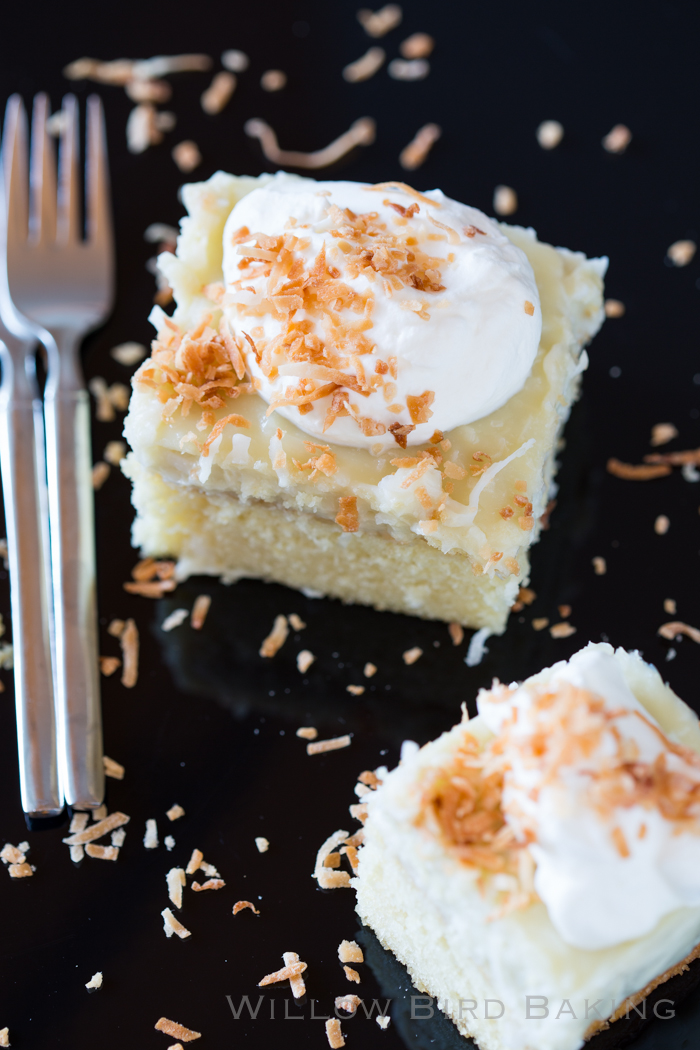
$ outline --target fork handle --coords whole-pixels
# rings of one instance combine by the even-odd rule
[[[78,362],[75,336],[54,332],[59,351],[57,363],[51,367],[44,399],[56,645],[56,700],[59,766],[67,804],[79,808],[91,808],[101,805],[104,795],[104,780],[98,651],[96,577],[89,395],[83,385]]]
[[[13,641],[15,695],[22,808],[28,817],[57,816],[63,810],[56,759],[56,738],[51,650],[51,603],[48,566],[48,525],[42,404],[25,369],[22,347],[11,355],[8,345],[11,339],[9,333],[0,345],[4,379],[0,390],[0,459],[7,537]]]

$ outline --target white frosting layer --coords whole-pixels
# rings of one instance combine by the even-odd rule
[[[309,243],[294,255],[302,257],[307,273],[325,245],[326,263],[355,294],[374,297],[364,316],[372,322],[364,333],[372,352],[351,358],[352,348],[339,347],[322,312],[297,309],[293,321],[308,320],[311,334],[323,341],[327,353],[346,357],[339,369],[359,378],[364,392],[349,389],[348,412],[327,425],[330,394],[311,403],[311,410],[302,415],[297,406],[276,406],[279,412],[312,437],[354,447],[393,447],[392,423],[415,427],[407,436],[408,445],[426,442],[437,428],[444,432],[489,415],[522,388],[535,359],[542,327],[539,296],[532,268],[524,253],[507,239],[496,223],[477,210],[447,198],[439,189],[430,192],[431,205],[402,189],[375,190],[362,183],[313,181],[282,173],[247,195],[234,206],[224,230],[225,312],[235,336],[257,329],[260,346],[287,331],[288,317],[270,309],[255,317],[245,309],[281,287],[285,279],[251,278],[240,265],[258,233],[276,237],[290,232]],[[398,282],[391,288],[384,272],[349,274],[342,238],[332,234],[339,222],[328,215],[332,204],[360,215],[375,211],[384,233],[413,239],[420,250],[437,261],[434,292]],[[278,354],[266,374],[249,344],[243,341],[248,369],[259,385],[259,394],[270,404],[307,377],[320,386],[324,381],[311,363]],[[406,397],[419,397],[427,392],[434,394],[423,422],[415,422]],[[344,308],[338,311],[339,321],[358,324],[364,314]],[[420,210],[406,219],[385,201],[407,208],[415,203]],[[373,420],[373,433],[364,433],[354,416]],[[246,226],[252,237],[231,243],[236,230]]]
[[[609,647],[593,647],[583,650],[506,695],[503,689],[479,694],[479,715],[495,734],[504,734],[506,771],[503,804],[506,819],[520,837],[528,830],[536,838],[530,848],[537,865],[534,885],[563,941],[582,949],[600,949],[645,935],[666,915],[680,907],[700,905],[700,821],[696,812],[684,824],[665,817],[651,792],[645,804],[601,806],[600,779],[621,767],[621,747],[637,771],[637,783],[641,781],[641,765],[662,761],[683,796],[700,785],[700,761],[697,755],[674,747],[661,733],[655,720],[636,699]],[[532,733],[541,733],[549,749],[561,727],[561,707],[536,704],[544,692],[556,694],[568,685],[587,692],[602,702],[604,730],[584,702],[576,706],[574,744],[557,762],[556,776],[547,777],[547,762],[532,756]],[[584,753],[587,732],[590,751]]]

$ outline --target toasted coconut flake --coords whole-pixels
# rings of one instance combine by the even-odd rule
[[[435,45],[435,41],[429,34],[422,32],[417,32],[405,39],[399,46],[399,50],[403,58],[409,59],[426,58],[432,53]]]
[[[158,1030],[171,1037],[187,1042],[201,1038],[201,1033],[190,1029],[177,1022],[161,1017],[156,1023],[154,1027]]]
[[[260,915],[260,912],[251,901],[240,900],[235,903],[232,910],[234,916],[238,914],[241,911],[247,909],[251,910],[255,915]]]
[[[112,656],[100,656],[99,658],[100,672],[106,677],[108,677],[115,673],[117,669],[121,666],[121,661],[119,658]]]
[[[351,735],[348,734],[338,737],[315,742],[307,744],[307,755],[313,755],[345,748],[351,745]]]
[[[93,377],[88,384],[88,388],[96,400],[96,419],[101,422],[112,422],[116,418],[115,409],[125,413],[128,406],[130,392],[128,387],[121,383],[115,383],[108,387],[103,377]]]
[[[290,978],[290,985],[294,999],[301,999],[306,993],[306,987],[303,977],[299,974]],[[300,962],[298,954],[294,952],[283,952],[283,960],[286,966],[291,966]]]
[[[434,123],[428,123],[419,129],[412,140],[401,152],[399,156],[399,164],[406,170],[415,170],[425,162],[433,146],[441,136],[442,130],[440,126]]]
[[[202,163],[202,156],[198,146],[193,140],[184,140],[174,146],[171,152],[172,158],[179,169],[186,174],[196,169]]]
[[[84,858],[85,853],[83,845],[75,845],[69,847],[70,858],[73,863],[80,863]]]
[[[448,625],[448,629],[452,642],[453,646],[459,646],[462,642],[464,638],[464,631],[462,625],[456,622],[453,622]]]
[[[280,614],[275,619],[271,633],[264,639],[259,651],[259,655],[266,658],[272,658],[284,644],[289,634],[287,617]]]
[[[166,815],[171,822],[181,818],[185,815],[185,811],[183,807],[178,804],[174,804],[167,812],[166,810]]]
[[[614,126],[608,134],[603,138],[602,143],[603,147],[607,152],[619,154],[624,153],[632,139],[632,134],[629,128],[623,124],[619,124]]]
[[[364,666],[363,671],[364,675],[369,678],[374,676],[377,671],[377,666],[370,662],[367,662]]]
[[[84,830],[88,823],[89,819],[89,814],[85,812],[76,812],[73,813],[69,829],[71,834]]]
[[[549,619],[546,617],[542,617],[538,618],[534,618],[532,621],[532,627],[537,631],[542,630],[547,627],[549,623]]]
[[[161,914],[163,919],[164,927],[164,932],[169,939],[175,934],[181,939],[185,939],[191,936],[191,932],[183,925],[176,918],[169,907],[162,910]]]
[[[225,881],[220,878],[211,878],[201,884],[194,880],[191,887],[194,891],[199,892],[207,890],[218,890],[225,887]]]
[[[6,865],[14,863],[23,863],[26,858],[24,851],[20,848],[15,846],[10,843],[6,843],[0,851],[0,859]]]
[[[111,845],[119,849],[122,847],[126,837],[126,830],[123,828],[119,828],[111,833]],[[80,847],[72,847],[75,848],[82,848]]]
[[[386,58],[386,53],[381,47],[372,47],[365,54],[355,61],[346,66],[343,70],[343,78],[350,83],[360,82],[371,78],[382,66]]]
[[[577,628],[566,622],[560,622],[550,627],[550,636],[555,639],[566,638],[576,633]]]
[[[88,982],[86,982],[85,986],[88,991],[94,991],[100,989],[103,983],[103,972],[96,972],[91,978]]]
[[[105,775],[114,779],[123,780],[125,773],[125,767],[119,763],[105,755],[103,756],[103,760]]]
[[[88,856],[96,859],[100,859],[108,861],[117,861],[119,854],[119,848],[111,845],[109,846],[100,845],[95,843],[88,843],[85,847],[85,851]]]
[[[350,883],[350,877],[347,872],[339,871],[334,871],[325,867],[325,861],[328,855],[335,851],[348,837],[348,831],[340,830],[334,833],[324,842],[317,854],[313,876],[317,880],[320,887],[325,889],[327,888],[348,887]]]
[[[403,81],[418,81],[426,78],[430,71],[430,63],[425,59],[418,59],[408,60],[396,58],[389,63],[388,70],[389,76],[396,80]]]
[[[352,994],[348,994],[343,996],[339,996],[335,998],[334,1005],[336,1010],[342,1010],[353,1015],[362,1002],[362,999],[356,995]]]
[[[363,951],[356,941],[343,940],[338,947],[338,956],[341,963],[364,963],[364,958]]]
[[[652,426],[650,444],[655,447],[666,444],[678,436],[678,429],[671,423],[660,423]]]
[[[360,976],[358,972],[354,969],[346,965],[343,968],[347,979],[352,982],[356,983],[360,983]]]
[[[295,613],[290,613],[288,616],[288,621],[293,630],[298,632],[306,628],[306,623]]]
[[[128,581],[123,584],[124,590],[129,593],[153,599],[157,599],[174,590],[176,586],[175,580],[171,579],[163,579],[165,580],[137,581]]]
[[[309,169],[316,169],[326,167],[334,163],[355,147],[359,145],[369,145],[374,141],[376,134],[376,126],[373,119],[366,117],[355,122],[350,129],[323,149],[310,153],[282,150],[279,146],[276,134],[270,126],[260,119],[253,119],[246,122],[244,129],[247,135],[260,140],[265,157],[273,163],[285,166]]]
[[[211,84],[201,96],[201,104],[204,111],[211,115],[217,114],[223,110],[232,96],[237,86],[237,77],[231,72],[219,72],[214,77]]]
[[[307,969],[307,963],[296,961],[279,970],[271,973],[263,977],[258,983],[258,987],[262,987],[288,980],[301,974]]]
[[[562,619],[567,619],[571,616],[572,608],[569,604],[563,604],[558,606],[558,613]]]
[[[665,463],[661,463],[657,465],[643,464],[636,465],[624,463],[613,457],[608,460],[606,468],[609,473],[616,477],[627,480],[650,480],[665,476],[671,473],[671,466]]]
[[[339,1018],[332,1018],[325,1021],[326,1033],[331,1050],[339,1050],[345,1045],[345,1041],[342,1032]]]
[[[98,822],[103,820],[107,818],[108,812],[107,807],[104,803],[102,805],[91,810],[91,814],[93,822]]]
[[[359,696],[365,693],[365,686],[361,685],[356,685],[350,684],[346,686],[346,691],[355,696]]]
[[[120,619],[113,619],[108,626],[107,630],[110,635],[117,638],[121,638],[125,628],[126,622]]]
[[[212,600],[210,595],[202,594],[195,599],[191,615],[191,625],[193,629],[200,630],[204,625]]]
[[[92,485],[94,490],[97,491],[101,488],[109,476],[111,471],[111,467],[107,462],[99,461],[93,465],[92,472]]]
[[[644,457],[646,463],[659,464],[664,464],[675,466],[700,465],[700,449],[696,449],[665,453],[659,453],[649,454]]]
[[[174,837],[172,835],[168,835],[164,837],[164,845],[168,851],[172,851],[176,844]]]
[[[107,442],[103,453],[104,459],[110,464],[114,466],[118,466],[125,456],[127,451],[126,444],[122,441],[114,441]]]
[[[378,1015],[375,1019],[378,1026],[383,1030],[387,1029],[390,1023],[390,1017],[387,1015]]]
[[[117,811],[85,828],[70,835],[61,841],[69,846],[78,845],[83,845],[99,839],[119,827],[126,824],[130,821],[130,817],[121,812]]]
[[[423,650],[417,646],[408,650],[403,653],[403,660],[406,665],[413,665],[423,654]]]
[[[120,639],[122,651],[123,667],[121,680],[123,685],[128,688],[132,688],[136,685],[138,678],[139,634],[134,620],[130,617],[125,623]]]
[[[166,617],[161,626],[162,631],[168,632],[179,626],[187,619],[189,614],[188,610],[184,608],[180,608],[175,610]]]
[[[656,517],[654,524],[654,530],[657,535],[665,535],[668,531],[670,527],[670,519],[665,515],[660,515]]]
[[[368,808],[366,803],[350,804],[349,809],[350,815],[355,819],[363,823],[365,822],[368,816]]]
[[[592,563],[594,570],[595,574],[600,576],[606,574],[607,570],[607,563],[605,558],[601,556],[597,556],[592,559]]]
[[[680,240],[672,244],[667,250],[667,257],[674,266],[679,267],[683,267],[689,264],[694,257],[697,249],[696,243],[692,240]]]
[[[376,12],[366,9],[360,9],[357,13],[358,20],[367,34],[372,37],[377,38],[381,37],[398,26],[402,22],[403,14],[401,7],[396,4],[388,4]]]
[[[21,878],[33,876],[34,870],[30,864],[26,862],[13,864],[8,865],[8,871],[11,878]]]
[[[564,135],[564,129],[561,123],[555,120],[548,120],[541,123],[538,127],[536,133],[537,140],[539,144],[543,149],[550,150],[556,148],[562,140]]]
[[[604,309],[606,317],[612,319],[617,319],[623,317],[626,311],[625,304],[619,300],[611,299],[606,299],[604,305]]]
[[[271,92],[275,92],[284,89],[287,83],[287,75],[282,70],[272,69],[264,72],[261,77],[260,85],[264,91]]]
[[[675,615],[677,611],[677,605],[675,600],[670,598],[666,598],[663,603],[663,607],[665,612],[670,615]]]
[[[700,644],[700,630],[679,621],[674,621],[663,624],[658,630],[658,634],[668,640],[672,640],[680,635],[684,635],[688,637],[698,644]]]
[[[330,853],[326,858],[324,862],[324,866],[332,869],[336,869],[340,867],[341,857],[339,853]]]
[[[315,740],[318,735],[318,730],[314,727],[300,727],[296,732],[297,737],[303,738],[309,740]]]
[[[190,860],[186,868],[186,874],[191,875],[200,868],[203,860],[203,854],[200,850],[195,848],[192,853]]]
[[[151,818],[146,820],[146,827],[143,844],[146,849],[154,849],[158,847],[159,839],[158,841],[157,823],[155,819]]]
[[[221,56],[221,62],[225,69],[238,73],[243,72],[249,68],[250,60],[248,56],[240,50],[234,49],[230,49],[223,52]]]
[[[353,496],[348,497],[339,497],[339,511],[335,518],[335,522],[340,525],[344,532],[354,532],[358,531],[359,525],[359,517],[357,509],[357,498]]]
[[[504,185],[500,185],[495,188],[493,199],[493,207],[495,212],[499,215],[507,216],[512,214],[518,209],[518,199],[516,191],[511,187]]]
[[[270,844],[268,839],[262,836],[255,837],[255,843],[256,847],[260,853],[264,853],[268,851]]]
[[[0,1032],[0,1047],[10,1047],[9,1036],[9,1028],[5,1026]]]
[[[178,909],[182,908],[183,889],[186,884],[185,870],[180,867],[172,867],[166,874],[166,880],[169,899]]]
[[[307,649],[300,651],[297,655],[297,667],[300,673],[304,674],[314,662],[317,657]]]

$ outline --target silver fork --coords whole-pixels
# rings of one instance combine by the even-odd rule
[[[27,185],[22,171],[26,149],[26,117],[21,99],[14,95],[8,102],[4,143],[8,201],[7,258],[9,292],[15,307],[37,327],[38,335],[48,354],[48,375],[44,398],[55,635],[55,690],[59,773],[67,804],[81,809],[101,805],[104,793],[98,653],[94,520],[90,438],[90,405],[80,367],[79,348],[84,335],[106,319],[113,301],[114,271],[104,116],[98,96],[87,99],[86,240],[81,235],[78,148],[78,106],[74,95],[63,98],[64,127],[59,150],[58,189],[50,139],[46,124],[49,113],[48,97],[38,94],[33,105],[29,224],[23,220],[27,212]]]

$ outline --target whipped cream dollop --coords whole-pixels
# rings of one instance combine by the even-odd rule
[[[665,915],[683,906],[700,906],[700,755],[672,743],[632,693],[609,646],[589,647],[553,667],[540,681],[480,693],[478,712],[497,737],[504,773],[502,805],[505,817],[520,840],[531,840],[530,850],[536,863],[535,889],[546,906],[553,924],[565,942],[582,949],[602,949],[646,934]]]
[[[484,213],[450,199],[437,189],[422,195],[398,182],[374,186],[352,182],[316,181],[282,173],[241,199],[231,211],[223,234],[224,312],[259,394],[273,408],[313,438],[374,450],[426,442],[438,431],[445,432],[490,414],[523,387],[536,355],[542,327],[539,293],[529,260]]]

